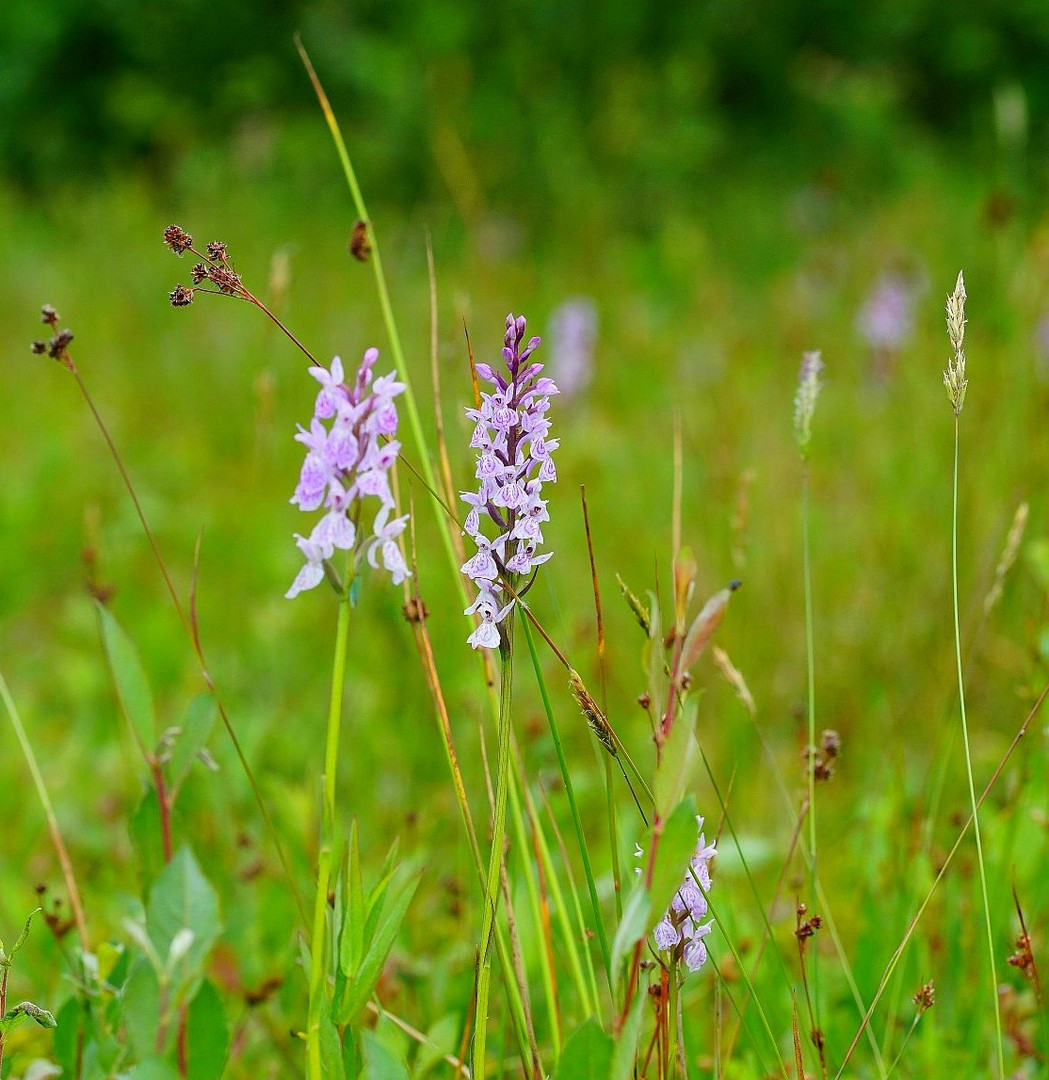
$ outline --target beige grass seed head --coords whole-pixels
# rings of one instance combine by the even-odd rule
[[[966,320],[965,315],[966,294],[963,274],[960,270],[953,293],[948,295],[946,303],[946,316],[948,335],[955,355],[949,362],[943,378],[956,417],[960,415],[963,406],[967,386],[966,369],[966,360],[963,347]]]
[[[809,445],[811,438],[811,423],[822,382],[822,376],[824,369],[820,351],[804,352],[799,375],[799,380],[795,398],[794,421],[796,439],[802,458],[807,459]]]

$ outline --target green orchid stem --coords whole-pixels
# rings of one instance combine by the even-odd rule
[[[514,612],[510,611],[504,622],[500,648],[501,660],[496,789],[492,828],[492,841],[481,931],[477,981],[477,999],[472,1052],[472,1078],[483,1080],[485,1074],[485,1050],[491,970],[491,946],[499,896],[506,822],[510,755]]]
[[[958,583],[958,524],[959,482],[959,411],[955,411],[952,517],[952,579],[955,649],[962,734],[982,897],[996,1030],[996,1043],[999,1077],[1005,1080],[1003,1033],[999,1001],[994,942],[984,857],[978,812],[979,808],[975,787],[967,722],[960,634],[960,617]]]
[[[310,950],[309,1006],[307,1033],[307,1063],[309,1080],[323,1080],[320,1040],[321,1023],[327,1002],[326,940],[328,901],[335,844],[336,781],[350,616],[350,603],[347,595],[343,595],[339,603],[335,649],[326,737],[323,782],[321,841],[318,856],[318,872]]]
[[[535,669],[548,723],[568,801],[585,874],[594,920],[594,925],[599,941],[606,978],[610,993],[614,993],[611,963],[611,954],[600,906],[594,876],[566,756],[545,683],[541,676],[541,671],[534,638],[529,623],[525,619],[523,627],[532,662]]]

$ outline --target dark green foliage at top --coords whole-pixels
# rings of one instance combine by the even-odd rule
[[[372,151],[385,194],[408,202],[424,197],[439,170],[441,140],[459,139],[483,188],[513,201],[530,196],[538,202],[571,178],[571,168],[613,170],[627,183],[682,182],[722,162],[727,137],[750,133],[748,153],[775,143],[819,156],[820,147],[892,138],[892,120],[958,137],[990,127],[996,91],[1021,88],[1031,118],[1049,114],[1049,9],[1041,0],[955,5],[942,0],[811,0],[671,0],[654,6],[619,0],[538,0],[488,6],[448,0],[258,1],[248,4],[114,0],[8,0],[0,27],[0,163],[9,177],[32,186],[86,172],[143,166],[162,179],[184,150],[215,140],[262,140],[274,126],[318,122],[315,104],[292,43],[299,30],[337,107]]]

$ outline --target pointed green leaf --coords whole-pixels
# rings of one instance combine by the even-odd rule
[[[214,696],[209,693],[200,693],[189,702],[180,724],[180,732],[173,747],[168,768],[172,789],[177,792],[189,773],[200,750],[205,747],[214,727],[217,716],[217,708]]]
[[[193,937],[178,968],[186,982],[202,972],[205,958],[221,929],[217,895],[201,870],[189,848],[182,847],[158,878],[151,891],[146,921],[150,936],[161,958],[168,957],[172,942],[179,931],[185,929],[192,931]]]
[[[162,832],[157,794],[151,785],[144,790],[138,804],[128,820],[127,827],[135,857],[134,864],[142,897],[148,896],[156,880],[164,869]]]
[[[229,1027],[221,997],[211,980],[204,980],[189,1006],[187,1013],[187,1080],[219,1080],[225,1068],[230,1042]]]
[[[28,938],[32,921],[35,915],[43,909],[36,907],[28,916],[24,927],[14,945],[8,955],[9,960],[13,959],[23,946]]]
[[[639,940],[645,936],[651,909],[651,899],[642,879],[638,878],[625,903],[622,918],[613,943],[612,958],[613,971],[618,972],[623,962]]]
[[[121,710],[129,723],[140,749],[147,761],[152,759],[157,738],[155,715],[151,690],[135,646],[107,608],[97,603],[103,643]]]
[[[663,747],[660,764],[657,770],[654,783],[654,794],[657,811],[665,820],[678,804],[691,784],[699,760],[698,747],[694,735],[698,704],[692,700],[687,702],[674,724],[670,734]]]
[[[665,663],[661,624],[661,614],[655,593],[649,592],[650,607],[649,612],[649,639],[645,647],[644,655],[647,671],[647,688],[651,701],[656,709],[666,698],[665,686],[666,688]]]
[[[682,887],[688,865],[696,849],[699,832],[694,795],[689,795],[674,810],[663,826],[662,832],[655,850],[655,863],[651,879],[651,913],[645,933],[651,932],[667,910],[676,893]]]
[[[413,1072],[416,1080],[419,1080],[435,1065],[442,1061],[446,1055],[454,1054],[458,1048],[462,1022],[456,1014],[449,1012],[433,1023],[426,1033],[425,1040],[420,1046],[415,1058]]]
[[[375,1032],[367,1030],[362,1033],[365,1066],[363,1073],[364,1080],[410,1080],[410,1076],[405,1066],[385,1045]]]
[[[633,1080],[638,1039],[640,1035],[645,997],[641,994],[637,994],[629,1014],[616,1042],[607,1080]]]
[[[337,1010],[336,1021],[340,1026],[358,1020],[374,990],[397,933],[419,881],[418,873],[399,890],[388,910],[383,911],[373,937],[366,944],[365,954],[356,972],[343,967],[347,980],[346,993]]]
[[[319,1018],[320,1026],[320,1044],[323,1074],[327,1080],[347,1080],[343,1056],[343,1050],[340,1040],[339,1033],[326,1012],[322,1012]]]
[[[138,1057],[155,1052],[157,1048],[157,1039],[160,1022],[160,990],[156,972],[147,958],[140,956],[133,965],[123,992],[122,1018],[128,1041]]]
[[[605,1033],[595,1018],[590,1017],[574,1031],[565,1044],[554,1074],[554,1080],[608,1080],[614,1046],[612,1038]]]

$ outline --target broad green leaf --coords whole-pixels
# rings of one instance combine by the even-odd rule
[[[81,1069],[78,1080],[111,1080],[117,1072],[118,1063],[127,1059],[127,1047],[110,1035],[102,1035],[86,1044],[83,1050]]]
[[[612,958],[613,972],[619,972],[622,963],[639,940],[645,936],[651,909],[651,899],[642,879],[638,878],[625,903],[622,917],[613,943]]]
[[[205,979],[190,1004],[187,1013],[187,1080],[219,1080],[224,1071],[229,1050],[229,1026],[220,995],[212,982]]]
[[[629,1014],[616,1042],[608,1074],[608,1080],[633,1080],[637,1046],[641,1028],[645,998],[640,992],[635,998]]]
[[[134,964],[123,993],[122,1019],[128,1040],[139,1058],[156,1051],[158,1030],[160,1022],[160,993],[157,975],[152,965],[147,958],[140,956]]]
[[[183,984],[197,976],[202,970],[205,958],[221,929],[217,895],[201,870],[189,848],[182,847],[158,878],[151,891],[146,921],[150,936],[161,958],[168,957],[172,941],[180,930],[187,929],[193,932],[193,939],[179,966]]]
[[[342,1001],[337,1003],[335,1019],[339,1025],[355,1022],[363,1010],[377,983],[390,950],[418,883],[417,875],[401,888],[388,909],[383,911],[373,937],[365,945],[365,953],[358,968],[354,971],[343,967],[343,973],[347,979],[346,990]]]
[[[608,1080],[614,1047],[612,1038],[605,1033],[595,1018],[590,1017],[571,1034],[564,1046],[554,1074],[554,1080]]]
[[[68,997],[59,1009],[56,1015],[57,1026],[52,1039],[51,1053],[62,1068],[64,1076],[75,1076],[78,1051],[82,1045],[90,1044],[93,1040],[95,1033],[93,1021],[90,1012],[82,1008],[76,997]]]
[[[164,869],[162,833],[158,801],[155,789],[151,786],[145,788],[138,804],[128,820],[128,831],[135,857],[134,862],[142,897],[148,896],[155,882]]]
[[[694,795],[688,795],[674,810],[664,824],[661,836],[655,850],[655,864],[652,874],[650,891],[651,899],[651,911],[645,934],[649,933],[663,916],[684,881],[688,865],[696,849],[699,832]]]
[[[461,1030],[461,1021],[455,1013],[447,1013],[432,1024],[426,1033],[424,1042],[420,1045],[414,1061],[413,1075],[419,1080],[435,1065],[443,1060],[446,1055],[454,1054],[458,1049]]]
[[[142,1059],[125,1074],[128,1080],[179,1080],[179,1074],[176,1068],[165,1060],[154,1055],[151,1055]]]
[[[660,764],[657,769],[654,784],[654,797],[658,813],[665,819],[678,804],[691,784],[694,772],[699,760],[698,747],[694,735],[698,704],[693,700],[687,702],[677,718],[663,747]]]
[[[134,645],[106,607],[97,603],[103,642],[119,703],[146,760],[152,760],[157,738],[154,706],[150,686]]]
[[[168,768],[172,788],[175,792],[180,788],[193,765],[200,750],[204,748],[214,727],[217,716],[217,708],[214,696],[209,693],[200,693],[189,702],[180,724],[180,732],[174,744]]]
[[[327,1080],[347,1080],[343,1057],[343,1050],[338,1032],[327,1013],[323,1011],[319,1017],[320,1027],[320,1045],[323,1073]]]
[[[386,1046],[378,1035],[374,1032],[367,1030],[362,1035],[365,1067],[363,1073],[364,1080],[411,1080],[407,1068]]]

